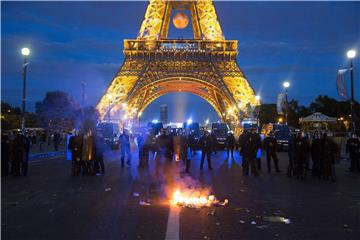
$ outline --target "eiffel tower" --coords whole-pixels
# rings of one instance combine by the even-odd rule
[[[163,95],[173,92],[186,92],[194,94],[204,99],[211,104],[222,120],[232,125],[238,125],[241,119],[252,114],[252,109],[260,103],[256,97],[254,91],[237,63],[237,40],[225,40],[212,0],[177,1],[173,0],[150,0],[140,30],[136,39],[124,39],[124,62],[97,106],[101,120],[109,119],[120,122],[139,119],[144,109],[153,101]],[[190,12],[193,32],[193,39],[178,40],[168,38],[168,33],[171,15],[173,10]]]

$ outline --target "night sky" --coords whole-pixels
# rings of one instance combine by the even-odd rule
[[[19,50],[24,46],[31,48],[30,64],[28,70],[28,110],[34,111],[35,102],[43,99],[46,91],[62,90],[67,92],[80,102],[81,96],[81,81],[86,81],[86,105],[95,105],[113,78],[123,61],[122,51],[124,38],[136,38],[148,2],[1,2],[1,68],[1,86],[2,100],[17,106],[21,105],[21,73],[22,57]],[[308,104],[319,94],[325,94],[338,98],[335,85],[336,71],[347,66],[346,50],[350,48],[360,49],[360,2],[299,2],[295,3],[279,2],[215,2],[218,16],[226,39],[235,39],[239,41],[239,49],[238,62],[253,87],[266,103],[275,102],[277,93],[281,90],[281,83],[287,79],[291,82],[290,97],[298,100],[303,104]],[[199,121],[209,118],[214,121],[217,117],[215,111],[205,101],[194,95],[177,93],[163,96],[152,103],[144,112],[145,120],[159,117],[159,107],[161,103],[169,103],[169,121],[181,121],[191,116]],[[190,25],[184,30],[170,29],[169,37],[175,38],[181,37],[185,38],[192,37]],[[359,54],[355,61],[356,99],[359,100],[360,62]]]

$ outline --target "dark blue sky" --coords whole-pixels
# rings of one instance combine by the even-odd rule
[[[81,97],[81,81],[86,81],[86,103],[94,106],[116,73],[123,60],[122,51],[124,38],[136,38],[148,2],[1,2],[2,49],[1,54],[1,87],[2,99],[20,107],[21,83],[21,47],[28,46],[31,50],[28,80],[28,109],[33,111],[35,102],[42,99],[46,91],[61,90],[68,92],[79,101]],[[307,105],[319,94],[326,94],[337,98],[335,83],[336,70],[347,66],[346,50],[352,47],[360,50],[360,2],[214,2],[218,15],[226,39],[237,39],[239,43],[239,51],[238,62],[255,90],[261,95],[264,102],[275,102],[277,93],[281,90],[281,84],[286,78],[291,82],[290,96]],[[206,118],[216,119],[216,114],[206,102],[193,95],[187,94],[170,94],[162,97],[151,104],[144,113],[144,117],[151,119],[159,116],[159,104],[169,103],[171,121],[180,120],[178,112],[185,108],[184,118],[193,115],[201,121]],[[190,29],[176,30],[172,28],[169,36],[175,38],[192,36]],[[355,60],[356,94],[359,101],[360,62],[359,57]],[[194,103],[197,110],[193,113]]]

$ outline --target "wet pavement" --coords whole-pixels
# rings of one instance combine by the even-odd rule
[[[237,154],[234,161],[227,160],[224,151],[213,155],[213,170],[209,171],[205,162],[203,172],[199,171],[200,152],[192,159],[190,174],[184,174],[182,162],[170,162],[159,158],[150,160],[150,168],[137,169],[137,157],[133,157],[133,165],[129,168],[121,168],[118,152],[107,152],[106,157],[106,174],[102,176],[90,176],[70,177],[71,162],[59,157],[30,162],[30,176],[17,178],[13,177],[2,178],[2,239],[164,239],[169,236],[175,240],[177,235],[181,239],[360,239],[360,175],[346,173],[347,165],[343,163],[336,166],[338,182],[333,183],[309,176],[304,181],[286,177],[285,169],[287,165],[286,154],[280,152],[280,161],[281,173],[266,173],[264,158],[262,161],[263,169],[259,177],[242,175],[241,162]],[[204,208],[181,208],[172,215],[174,206],[169,207],[169,197],[180,182],[200,188],[210,188],[212,193],[219,199],[229,199],[227,206]]]

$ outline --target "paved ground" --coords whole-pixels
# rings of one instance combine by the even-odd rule
[[[30,163],[30,176],[18,178],[12,177],[2,178],[2,239],[165,239],[167,233],[179,235],[180,239],[360,239],[360,176],[345,174],[346,164],[337,165],[338,181],[333,183],[310,177],[304,180],[288,179],[285,173],[287,161],[284,153],[280,154],[282,172],[269,174],[263,170],[260,177],[244,176],[241,171],[241,163],[237,154],[235,161],[226,161],[224,152],[219,152],[213,159],[214,170],[210,172],[206,167],[201,174],[198,170],[200,153],[192,160],[191,178],[200,186],[211,187],[213,193],[220,199],[229,198],[229,204],[223,207],[197,209],[181,208],[178,216],[170,214],[167,194],[175,184],[190,180],[182,172],[182,163],[151,160],[151,168],[138,170],[135,162],[132,167],[121,169],[116,153],[109,152],[106,158],[107,173],[103,176],[90,176],[70,177],[70,162],[61,157],[35,160]],[[280,216],[290,219],[290,224],[266,221],[268,216]],[[151,206],[139,206],[139,200],[150,200]],[[179,233],[175,225],[179,220]],[[132,193],[139,193],[138,198]]]

